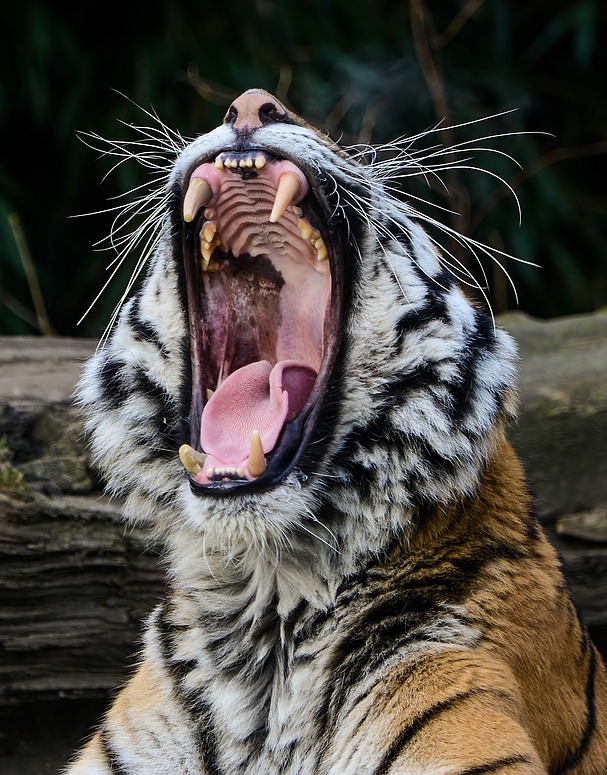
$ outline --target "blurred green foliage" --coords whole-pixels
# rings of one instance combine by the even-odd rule
[[[34,333],[38,324],[31,290],[9,216],[18,215],[53,329],[60,334],[97,336],[103,329],[137,259],[132,256],[79,328],[75,324],[101,287],[113,255],[93,250],[92,245],[111,230],[111,214],[70,220],[73,215],[101,210],[114,203],[107,200],[146,181],[146,172],[132,161],[102,180],[112,164],[77,141],[75,130],[93,131],[112,139],[133,137],[125,123],[145,124],[150,121],[133,103],[155,110],[165,123],[189,137],[217,126],[233,96],[252,86],[264,86],[341,142],[382,142],[428,129],[446,112],[446,126],[514,110],[495,119],[421,139],[421,146],[507,132],[535,132],[487,142],[518,159],[521,169],[505,157],[478,152],[474,161],[514,185],[522,205],[522,224],[514,201],[497,179],[462,169],[445,175],[450,199],[432,179],[407,181],[407,192],[461,210],[461,216],[441,215],[452,227],[495,247],[542,266],[542,270],[507,260],[523,309],[543,317],[593,310],[607,304],[607,103],[606,62],[607,6],[598,0],[411,0],[399,2],[388,0],[150,0],[145,4],[82,1],[77,5],[59,0],[23,0],[0,7],[3,41],[0,52],[0,333]],[[500,272],[485,261],[493,307],[499,311],[515,304]]]

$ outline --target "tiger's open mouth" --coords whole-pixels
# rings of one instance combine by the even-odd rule
[[[180,459],[190,475],[192,488],[199,493],[225,494],[244,489],[264,489],[280,482],[300,458],[312,432],[338,348],[338,334],[341,311],[340,259],[335,237],[330,233],[318,189],[296,164],[259,149],[225,151],[195,167],[187,179],[183,194],[183,238],[192,356],[191,444],[180,447]]]

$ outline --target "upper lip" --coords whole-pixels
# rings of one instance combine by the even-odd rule
[[[260,149],[238,150],[227,149],[193,165],[182,192],[183,246],[192,354],[191,439],[184,452],[194,491],[224,495],[245,489],[265,489],[281,481],[300,459],[314,427],[337,351],[340,315],[340,255],[334,234],[329,233],[315,187],[297,164]],[[216,451],[231,450],[223,456],[242,457],[242,434],[234,432],[236,439],[203,451],[200,437],[203,412],[208,402],[207,391],[222,385],[232,374],[236,390],[246,382],[244,375],[250,372],[255,379],[270,369],[278,381],[290,370],[303,375],[305,385],[317,375],[311,391],[288,415],[284,405],[288,391],[281,383],[269,410],[255,392],[249,406],[233,413],[237,425],[244,423],[248,411],[269,421],[264,443],[263,471],[252,470],[253,451],[240,465],[224,465]],[[234,296],[231,303],[242,306],[241,295],[251,293],[250,281],[261,266],[271,287],[266,305],[251,311],[262,319],[251,322],[251,335],[241,315],[237,320],[217,297]],[[222,434],[222,420],[231,421],[227,385],[214,401],[218,408],[209,411],[207,439]],[[258,198],[252,211],[247,213],[245,197],[254,191]],[[217,366],[223,357],[226,370]],[[246,260],[252,268],[240,268]]]

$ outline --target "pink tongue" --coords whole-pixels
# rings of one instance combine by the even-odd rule
[[[265,455],[273,449],[284,424],[298,414],[305,404],[313,388],[317,372],[304,364],[294,361],[281,361],[273,367],[266,361],[259,361],[238,369],[223,382],[210,399],[203,412],[201,428],[201,444],[204,452],[226,465],[236,465],[244,462],[249,456],[252,430],[257,429],[260,434]]]

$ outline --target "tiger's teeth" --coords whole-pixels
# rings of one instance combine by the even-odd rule
[[[208,221],[205,225],[203,229],[203,236],[206,241],[210,243],[215,236],[217,229],[217,223]]]
[[[317,252],[317,261],[323,261],[328,259],[328,251],[324,241],[321,236],[320,238],[316,240],[315,245]]]
[[[216,235],[210,241],[205,238],[206,227],[210,225],[216,225],[207,223],[200,239],[201,267],[205,273],[209,268],[209,262],[215,250],[221,243],[220,237]]]
[[[206,395],[207,401],[211,399],[214,393],[214,391],[210,389],[207,389],[206,391]]]
[[[223,160],[221,156],[217,156],[215,160],[214,165],[218,170],[223,170],[224,168],[224,164]]]
[[[202,469],[202,464],[198,461],[202,456],[193,449],[190,445],[184,444],[179,449],[179,458],[189,474],[195,477]]]
[[[201,265],[202,271],[205,272],[207,271],[212,253],[210,246],[203,238],[200,241]]]
[[[307,240],[313,235],[313,230],[309,222],[304,219],[300,218],[298,221],[298,227],[302,236],[303,240]]]
[[[201,206],[205,206],[212,198],[213,194],[210,185],[202,178],[192,178],[185,196],[183,204],[183,218],[185,222],[191,222]]]
[[[262,155],[258,155],[256,158],[254,163],[256,168],[258,170],[264,167],[267,161],[266,157]]]
[[[241,159],[239,163],[239,165],[242,169],[243,168],[247,167],[247,160],[245,159]]]
[[[269,219],[271,223],[277,222],[292,201],[297,198],[301,191],[301,184],[297,175],[291,172],[284,172],[280,178],[272,211]]]
[[[254,163],[252,158],[250,157],[249,156],[246,160],[246,165],[248,168],[252,168]]]
[[[248,461],[248,468],[250,475],[256,478],[262,475],[266,469],[266,462],[264,454],[260,435],[258,430],[253,430],[252,434],[250,451]]]

